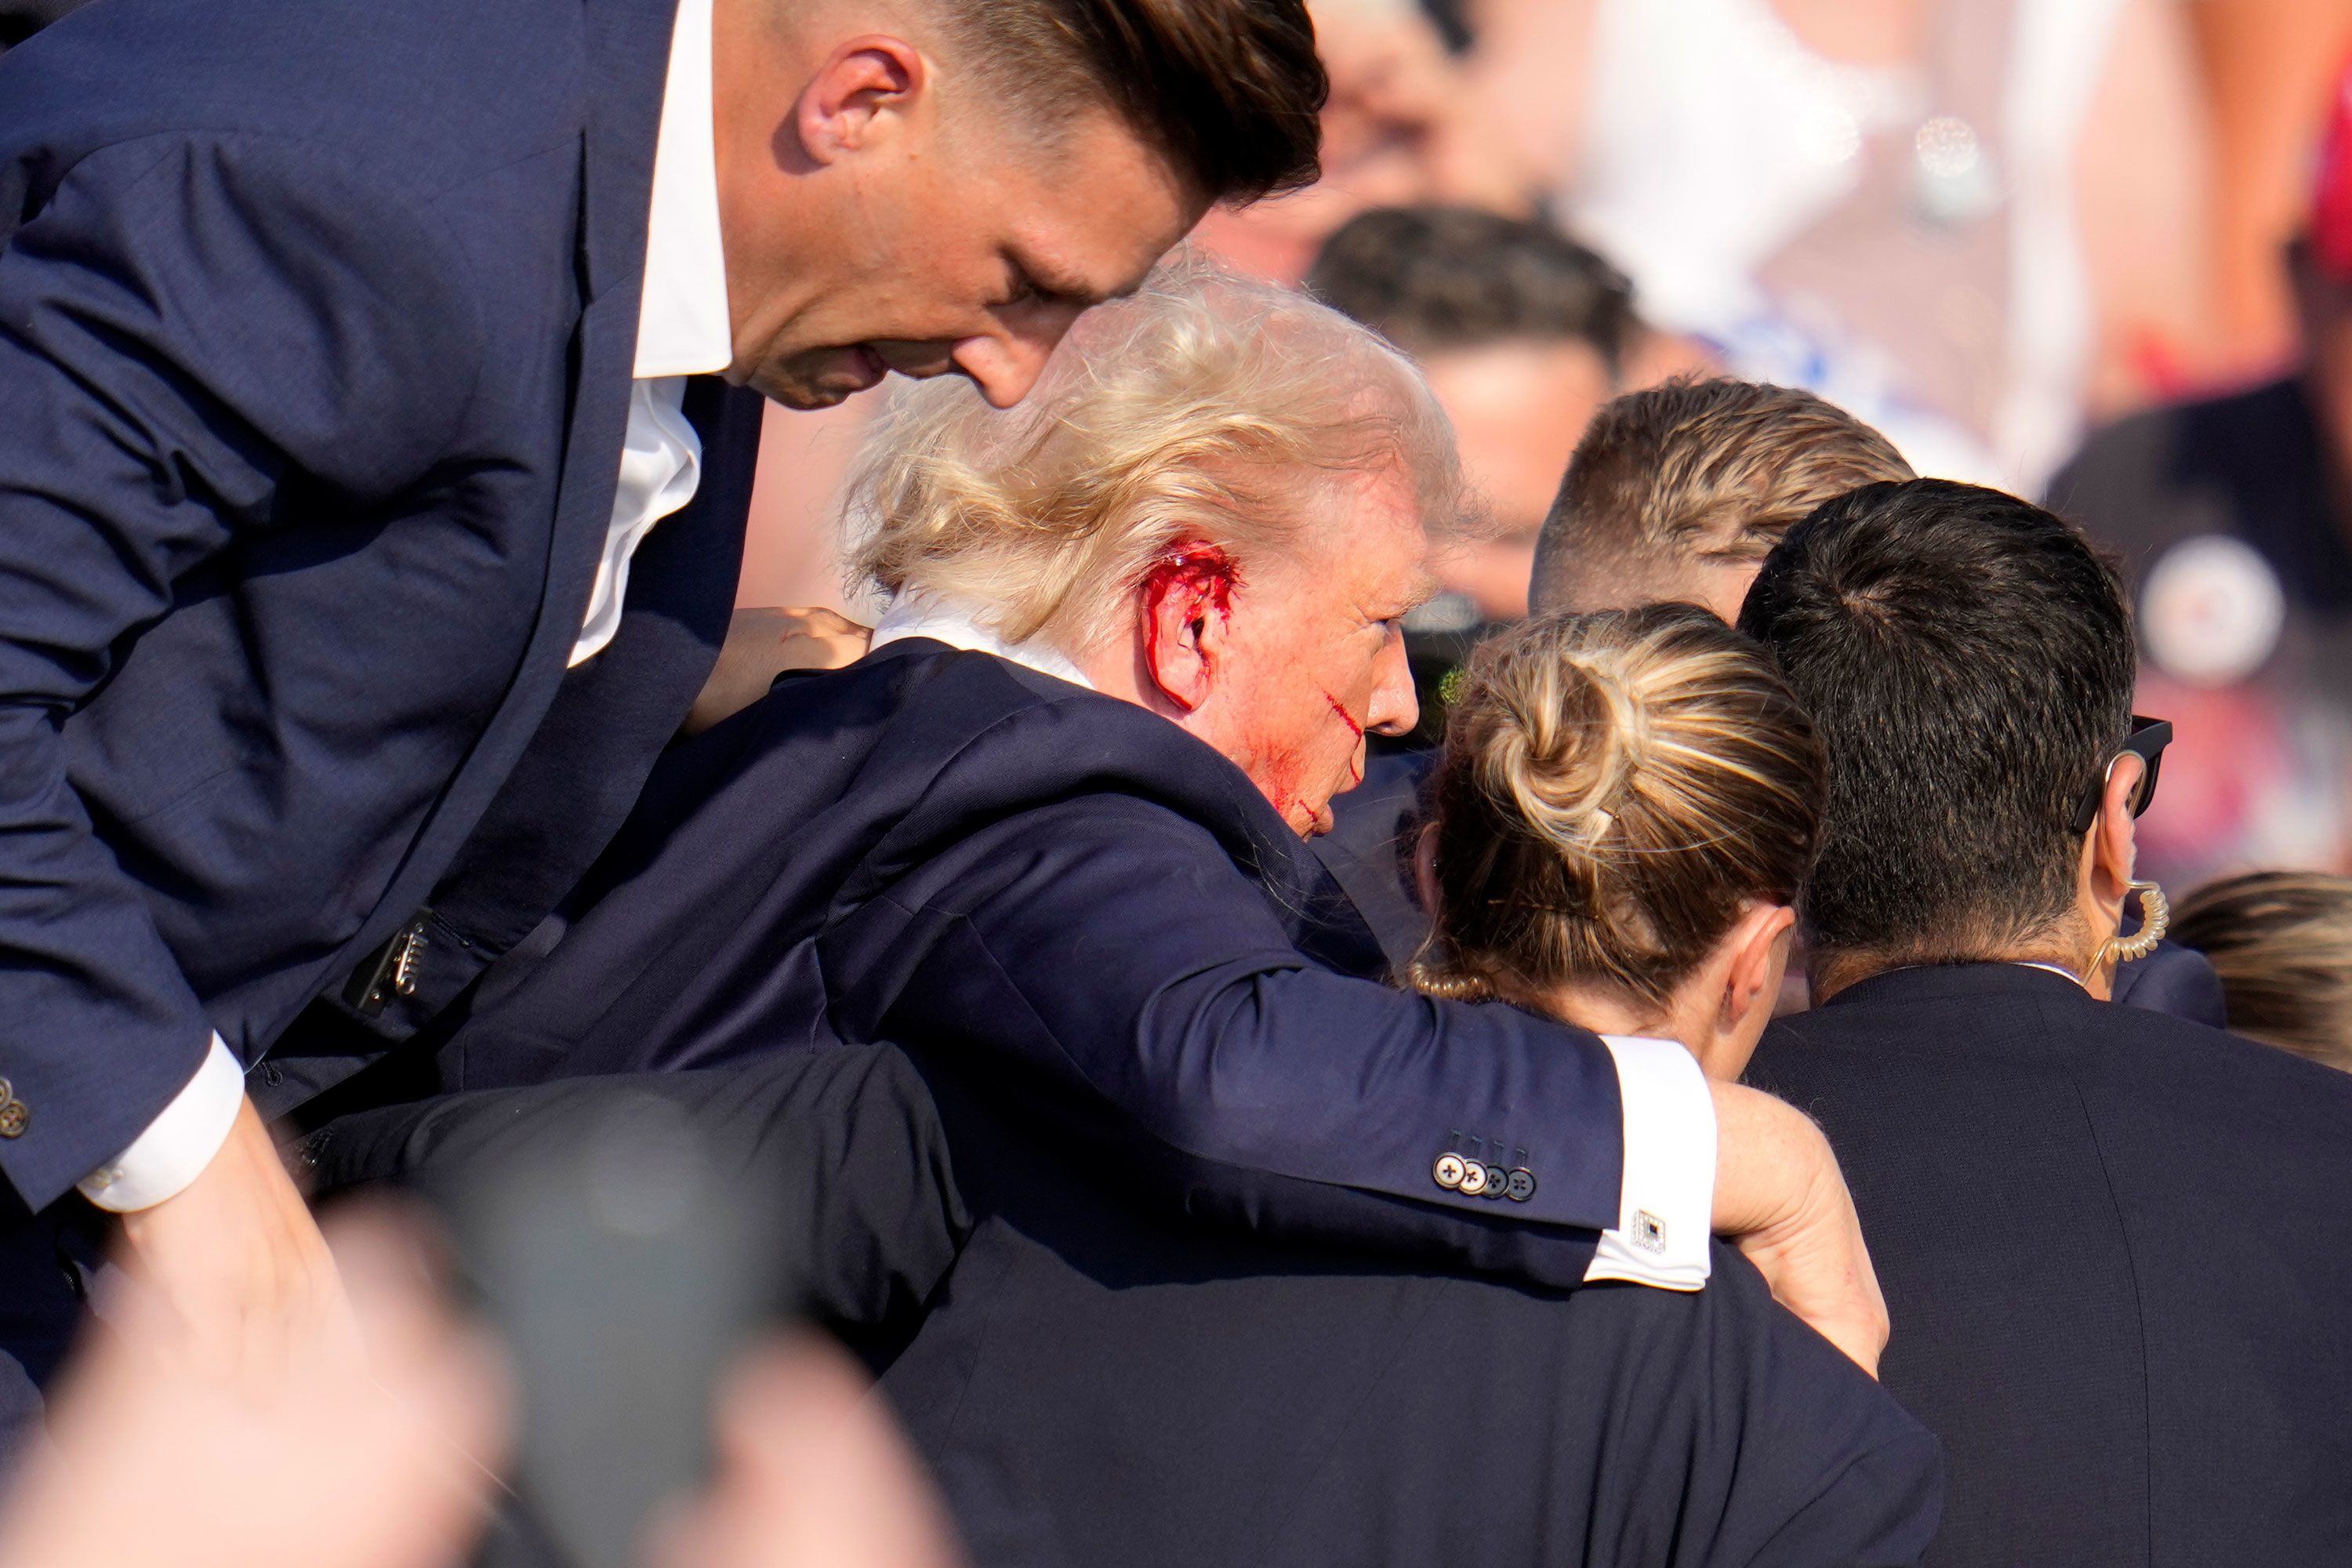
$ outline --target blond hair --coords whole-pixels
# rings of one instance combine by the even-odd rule
[[[1068,653],[1092,648],[1126,625],[1126,596],[1171,549],[1199,542],[1224,549],[1245,571],[1253,555],[1285,547],[1297,529],[1301,492],[1335,474],[1400,468],[1413,480],[1426,526],[1451,528],[1463,504],[1451,430],[1413,366],[1375,334],[1306,297],[1185,258],[1163,266],[1137,295],[1098,307],[1083,317],[1028,398],[1009,411],[992,409],[968,383],[948,377],[907,388],[864,449],[849,487],[850,571],[887,595],[937,595],[967,603],[1008,642],[1042,637]]]
[[[1825,758],[1811,722],[1756,644],[1700,608],[1673,604],[1587,615],[1540,616],[1478,648],[1451,713],[1433,789],[1434,933],[1411,973],[1420,989],[1452,996],[1520,995],[1570,983],[1602,983],[1657,1007],[1713,950],[1753,899],[1790,904],[1814,855],[1825,787]]]
[[[2170,928],[2175,940],[2205,954],[2221,979],[2231,1030],[2342,1070],[2352,1070],[2352,878],[2315,872],[2263,872],[2227,879],[2198,889],[2180,903]]]
[[[1595,567],[1640,570],[1675,564],[1703,551],[1739,551],[1761,558],[1782,532],[1826,501],[1871,482],[1909,480],[1916,476],[1899,453],[1878,431],[1811,393],[1795,388],[1723,378],[1679,378],[1613,399],[1597,413],[1580,438],[1538,542],[1532,597],[1538,609],[1574,607],[1579,579]]]

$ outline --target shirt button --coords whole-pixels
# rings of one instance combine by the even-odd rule
[[[1506,1190],[1509,1200],[1524,1203],[1530,1199],[1536,1189],[1536,1182],[1530,1171],[1522,1167],[1512,1170],[1508,1174]]]
[[[1500,1166],[1487,1164],[1485,1168],[1486,1179],[1483,1195],[1491,1200],[1499,1200],[1504,1197],[1507,1184],[1507,1174]]]
[[[1447,1152],[1439,1156],[1433,1168],[1433,1178],[1444,1189],[1453,1190],[1460,1188],[1467,1167],[1465,1163],[1458,1153]]]
[[[1481,1163],[1465,1162],[1458,1188],[1465,1195],[1478,1196],[1485,1193],[1490,1168]]]

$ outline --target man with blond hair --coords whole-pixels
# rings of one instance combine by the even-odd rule
[[[1736,620],[1748,586],[1779,537],[1819,505],[1866,483],[1911,479],[1913,470],[1885,436],[1843,411],[1802,389],[1722,378],[1681,379],[1617,397],[1596,414],[1577,447],[1538,540],[1529,591],[1535,611],[1591,610],[1675,600],[1702,604],[1727,621]]]

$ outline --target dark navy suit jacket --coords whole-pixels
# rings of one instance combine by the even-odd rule
[[[1769,1031],[1748,1077],[1816,1115],[1841,1156],[1895,1326],[1881,1368],[1886,1388],[1944,1441],[1948,1486],[1945,1529],[1927,1561],[1948,1566],[2297,1563],[2352,1562],[2352,1077],[2162,1014],[2094,1001],[2065,977],[2014,965],[1969,965],[1896,971],[1864,982]]]
[[[694,402],[706,438],[705,495],[648,541],[639,624],[592,667],[566,677],[608,521],[628,396],[650,175],[672,16],[667,0],[103,0],[58,22],[0,60],[0,1072],[30,1117],[0,1162],[20,1198],[37,1208],[121,1149],[189,1078],[216,1028],[247,1061],[436,896],[533,744],[602,750],[596,768],[540,768],[547,803],[509,802],[483,850],[513,869],[535,820],[562,820],[533,877],[560,884],[594,853],[716,657],[738,561],[757,406],[711,383]]]
[[[1617,1223],[1622,1118],[1612,1059],[1595,1037],[1508,1008],[1440,1002],[1389,988],[1386,958],[1349,900],[1244,774],[1211,748],[1144,710],[992,658],[913,639],[887,646],[846,671],[785,682],[751,709],[671,752],[656,771],[634,816],[578,894],[572,925],[536,936],[486,976],[471,1016],[442,1049],[447,1088],[497,1087],[562,1075],[711,1066],[781,1050],[890,1038],[957,1072],[982,1075],[1110,1173],[1253,1226],[1369,1240],[1562,1285],[1581,1280],[1597,1229]],[[1475,1151],[1536,1178],[1527,1202],[1469,1197],[1437,1185],[1432,1165],[1447,1150]]]
[[[1694,1295],[1602,1283],[1566,1293],[1451,1273],[1401,1271],[1394,1260],[1154,1219],[1111,1197],[1086,1157],[1054,1148],[969,1104],[936,1073],[960,1193],[981,1217],[909,1346],[886,1372],[881,1387],[940,1486],[969,1552],[983,1568],[1198,1568],[1454,1563],[1831,1567],[1916,1563],[1935,1530],[1941,1489],[1935,1441],[1843,1355],[1775,1303],[1751,1266],[1718,1243],[1711,1285]]]

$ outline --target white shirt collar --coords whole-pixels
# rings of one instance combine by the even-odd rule
[[[678,0],[653,173],[640,319],[633,374],[637,379],[711,373],[726,369],[733,355],[716,174],[712,75],[712,0]]]
[[[875,627],[869,647],[873,650],[910,637],[929,638],[960,649],[987,653],[1045,675],[1090,689],[1096,689],[1077,666],[1059,650],[1034,639],[1020,643],[1008,642],[980,622],[968,605],[929,595],[901,595]]]

